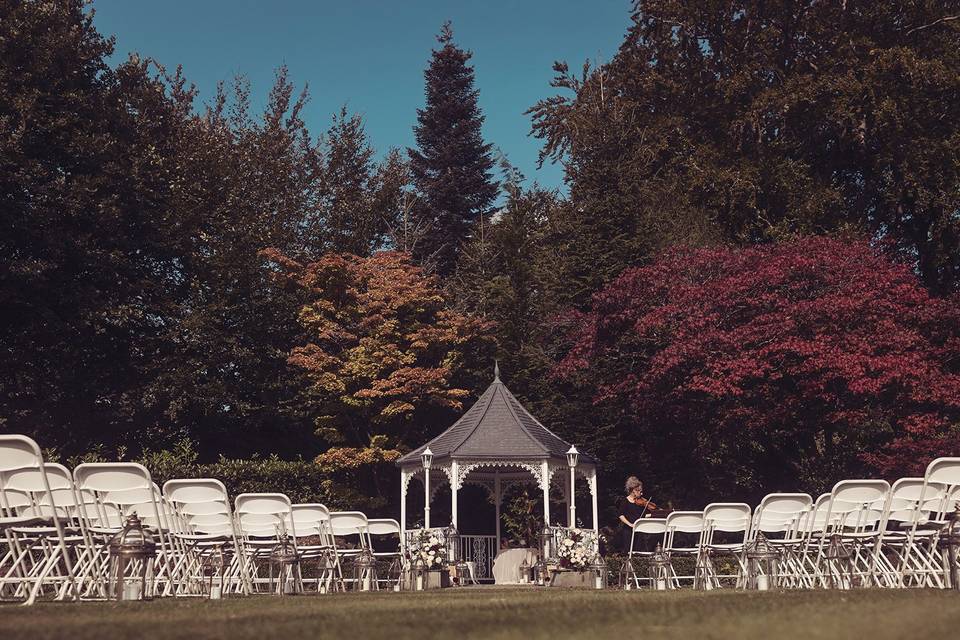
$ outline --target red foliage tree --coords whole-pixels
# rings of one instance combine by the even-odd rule
[[[556,369],[557,376],[591,387],[597,403],[620,412],[620,422],[630,426],[624,446],[637,448],[638,461],[661,489],[694,500],[716,497],[715,492],[752,497],[771,490],[823,490],[846,474],[877,473],[889,476],[920,473],[931,457],[960,453],[960,300],[931,297],[908,267],[891,261],[868,243],[820,237],[742,249],[675,250],[646,266],[628,270],[593,298],[589,312],[572,316],[571,347]]]

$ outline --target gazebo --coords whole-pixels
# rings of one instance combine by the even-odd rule
[[[544,523],[550,523],[550,484],[560,484],[567,507],[567,522],[569,527],[576,527],[575,474],[586,479],[592,499],[592,529],[597,532],[598,496],[595,460],[550,431],[526,410],[499,378],[499,368],[495,367],[493,382],[473,405],[449,428],[428,442],[400,458],[397,463],[401,472],[401,530],[407,531],[407,495],[411,479],[421,480],[424,486],[424,505],[423,524],[425,529],[431,528],[430,504],[436,490],[444,483],[449,484],[451,499],[451,525],[458,527],[458,492],[467,483],[481,485],[492,494],[496,512],[496,540],[499,545],[501,531],[500,512],[503,491],[507,483],[535,483],[542,492]]]

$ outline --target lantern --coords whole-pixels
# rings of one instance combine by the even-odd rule
[[[549,581],[547,564],[541,556],[537,562],[534,569],[534,578],[536,586],[545,586]]]
[[[204,558],[203,564],[207,578],[207,597],[212,600],[221,599],[225,589],[226,572],[231,563],[232,557],[232,548],[223,543],[210,550]]]
[[[633,565],[632,558],[628,555],[622,562],[619,577],[620,586],[625,590],[630,590],[634,588],[635,572]]]
[[[958,548],[960,548],[960,504],[957,504],[954,511],[950,513],[939,535],[938,541],[944,566],[944,582],[949,589],[960,590],[960,567],[958,567]]]
[[[541,534],[541,557],[545,562],[554,557],[554,549],[553,547],[554,537],[552,529],[547,524],[544,528]]]
[[[370,549],[364,549],[354,558],[354,582],[355,588],[364,591],[368,591],[377,589],[377,582],[376,559],[373,553]]]
[[[530,584],[530,572],[531,568],[528,562],[526,557],[524,557],[518,569],[518,582],[521,584]]]
[[[659,542],[652,556],[651,556],[648,568],[648,574],[651,584],[651,588],[658,590],[666,590],[671,587],[670,572],[671,574],[671,558],[669,552],[664,552]]]
[[[606,585],[607,573],[607,568],[604,559],[599,554],[595,555],[591,564],[590,568],[595,574],[595,582],[594,584],[596,590],[604,589]]]
[[[297,591],[296,576],[296,569],[299,562],[299,556],[285,528],[281,525],[278,529],[278,542],[271,550],[269,556],[269,584],[271,591],[281,596]]]
[[[446,529],[444,533],[445,538],[446,556],[447,563],[453,565],[457,565],[459,560],[460,540],[460,536],[455,526],[451,524]]]
[[[830,577],[830,587],[840,589],[848,589],[854,587],[854,566],[853,555],[848,545],[844,543],[841,534],[832,534],[825,555],[827,562],[827,572]]]
[[[109,544],[110,566],[110,580],[108,597],[118,600],[148,600],[151,596],[147,583],[153,579],[153,560],[156,555],[156,545],[152,536],[139,519],[135,511],[127,519],[122,530],[113,536]]]
[[[413,561],[412,571],[413,577],[413,586],[415,591],[422,591],[425,587],[425,577],[426,567],[425,562],[419,553],[417,553]]]
[[[779,566],[780,554],[769,542],[762,532],[748,545],[746,552],[747,566],[747,588],[762,591],[777,588],[777,577],[779,573]]]

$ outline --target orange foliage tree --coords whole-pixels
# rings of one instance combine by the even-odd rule
[[[354,469],[395,461],[402,451],[445,428],[478,383],[477,370],[489,367],[495,348],[491,323],[448,309],[436,278],[425,274],[403,252],[381,252],[365,258],[349,254],[328,254],[313,263],[302,264],[271,248],[263,253],[277,268],[284,280],[307,295],[298,317],[307,335],[307,342],[291,349],[287,362],[306,373],[310,383],[307,395],[309,407],[315,418],[318,435],[331,447],[317,458],[317,463],[333,471]]]

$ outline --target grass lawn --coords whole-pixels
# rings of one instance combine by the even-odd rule
[[[214,601],[164,599],[148,603],[43,603],[30,608],[0,605],[0,637],[4,640],[54,638],[170,638],[199,639],[214,638],[348,638],[352,640],[448,638],[549,639],[578,638],[745,638],[770,639],[865,638],[869,640],[945,638],[960,638],[960,594],[948,591],[815,591],[768,593],[678,591],[672,593],[488,588],[466,588],[427,593],[369,593],[300,596],[281,599],[265,596]]]

